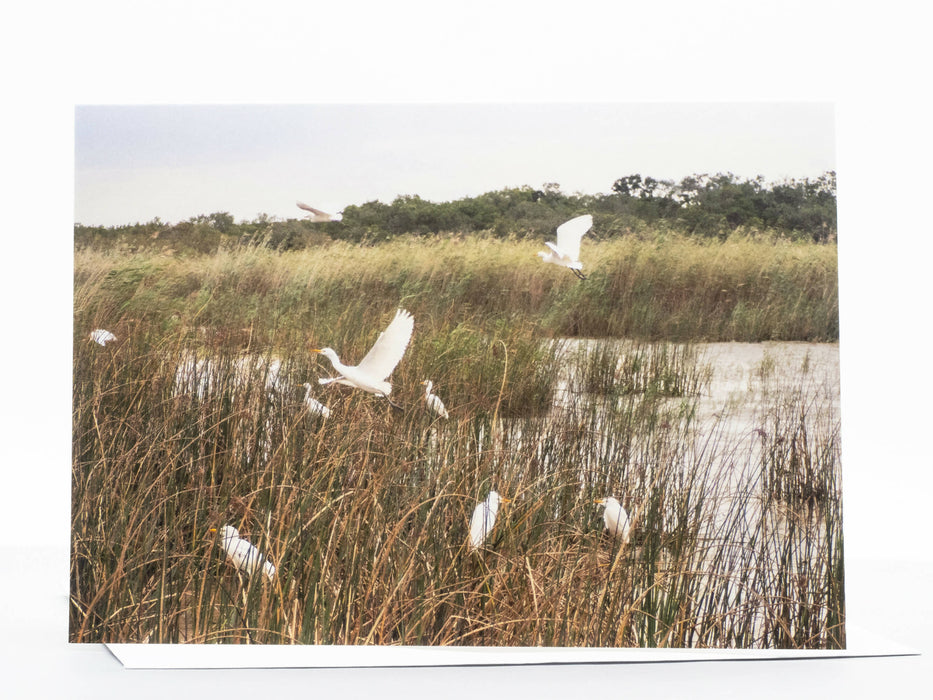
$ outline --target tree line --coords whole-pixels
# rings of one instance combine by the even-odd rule
[[[340,221],[312,222],[298,218],[281,221],[260,213],[254,220],[236,222],[227,211],[197,216],[172,225],[155,218],[151,222],[109,227],[74,225],[74,242],[77,247],[103,247],[120,244],[135,248],[163,247],[185,252],[210,253],[224,245],[259,244],[283,250],[301,249],[335,240],[376,243],[402,235],[479,234],[497,237],[541,237],[552,233],[558,224],[585,211],[594,215],[593,236],[604,238],[664,230],[707,238],[724,238],[739,230],[769,232],[791,238],[823,243],[836,240],[836,173],[830,170],[817,178],[792,179],[767,184],[762,176],[742,179],[730,173],[690,175],[677,182],[633,174],[615,180],[609,194],[563,193],[557,183],[546,183],[539,189],[528,186],[503,189],[447,202],[432,202],[415,195],[399,195],[390,204],[375,201],[345,207]]]

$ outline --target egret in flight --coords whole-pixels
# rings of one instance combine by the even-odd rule
[[[107,341],[108,342],[117,340],[116,336],[112,333],[104,329],[96,329],[90,333],[89,338],[90,340],[95,342],[102,346],[106,346]]]
[[[621,535],[624,540],[628,539],[630,525],[627,513],[618,500],[612,496],[606,498],[596,499],[594,503],[605,507],[603,517],[606,530],[614,537]]]
[[[394,408],[402,408],[388,398],[393,386],[387,380],[402,358],[409,343],[414,328],[414,319],[408,311],[399,308],[394,318],[385,331],[381,333],[370,350],[356,366],[344,365],[335,351],[328,347],[322,349],[312,348],[312,352],[320,353],[329,359],[339,376],[335,378],[321,378],[318,383],[325,385],[335,382],[357,388],[387,399]]]
[[[583,266],[579,259],[580,243],[582,238],[592,226],[592,215],[586,214],[567,221],[558,227],[556,231],[557,239],[556,243],[548,241],[544,243],[551,250],[538,252],[543,262],[555,264],[569,268],[579,279],[587,279],[581,272]]]
[[[310,206],[302,202],[296,202],[296,206],[311,213],[304,218],[312,222],[325,222],[339,220],[339,216],[335,217],[323,211]]]
[[[311,396],[312,385],[306,382],[303,385],[306,390],[304,400],[310,415],[319,415],[326,419],[330,414],[330,409]]]
[[[492,530],[495,524],[498,511],[501,503],[508,503],[510,499],[503,498],[496,491],[492,490],[484,501],[478,503],[473,512],[470,524],[470,552],[482,546],[488,535]]]
[[[433,382],[429,380],[425,380],[421,384],[426,387],[425,394],[425,399],[428,407],[435,413],[445,419],[449,419],[449,415],[441,399],[435,394],[431,393],[433,386]]]
[[[271,582],[274,578],[276,570],[272,563],[265,559],[256,547],[246,540],[240,538],[238,530],[228,525],[221,528],[222,540],[222,546],[226,553],[227,558],[236,569],[252,576],[261,565],[264,574]],[[216,533],[217,528],[210,528],[209,532]]]

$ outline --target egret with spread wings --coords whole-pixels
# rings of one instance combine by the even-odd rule
[[[557,239],[556,243],[548,241],[544,243],[551,250],[538,252],[543,262],[555,264],[569,268],[581,279],[587,279],[582,273],[582,263],[579,259],[580,243],[582,238],[592,227],[593,220],[591,215],[586,214],[567,221],[558,227],[556,233]]]
[[[355,366],[344,365],[335,351],[328,347],[322,349],[312,348],[312,352],[321,354],[328,358],[339,376],[334,378],[319,378],[320,384],[325,385],[335,382],[360,389],[378,396],[385,397],[394,408],[402,408],[388,398],[393,386],[387,380],[402,358],[408,345],[413,331],[414,319],[408,311],[399,308],[394,318],[385,331],[381,333],[372,347],[363,359]]]
[[[306,219],[312,222],[326,222],[335,220],[335,217],[323,211],[310,206],[302,202],[296,202],[296,206],[311,213],[306,217]]]

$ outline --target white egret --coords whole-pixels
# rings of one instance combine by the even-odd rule
[[[581,271],[582,263],[579,259],[580,243],[582,238],[592,226],[592,215],[586,214],[567,221],[558,227],[556,231],[557,240],[556,244],[549,241],[544,243],[551,250],[538,252],[543,262],[555,264],[569,268],[581,279],[586,279]]]
[[[624,540],[628,539],[630,526],[628,514],[617,499],[613,497],[595,499],[594,503],[605,507],[603,517],[606,530],[614,537],[621,535]]]
[[[265,559],[256,547],[246,540],[240,538],[238,530],[231,526],[227,525],[220,529],[223,538],[222,545],[228,559],[235,568],[249,575],[253,575],[261,565],[264,574],[271,582],[274,578],[276,570],[272,563]],[[216,533],[217,528],[210,528],[209,532]]]
[[[429,380],[426,380],[421,383],[426,387],[425,394],[425,399],[428,406],[433,412],[445,419],[449,419],[449,415],[441,399],[435,394],[431,393],[433,386],[433,382]]]
[[[330,413],[330,409],[312,397],[311,396],[312,385],[307,382],[303,384],[306,390],[304,401],[308,409],[310,415],[319,415],[325,418],[329,417]]]
[[[106,346],[107,341],[108,342],[117,340],[116,336],[112,333],[104,329],[96,329],[90,333],[89,338],[90,340],[95,342],[102,346]]]
[[[385,331],[381,333],[370,350],[357,366],[350,366],[343,364],[335,351],[328,347],[322,349],[312,348],[312,352],[319,353],[327,357],[340,376],[333,378],[325,378],[319,379],[320,384],[325,385],[335,382],[358,388],[370,393],[386,398],[393,407],[402,408],[392,402],[388,397],[391,392],[392,386],[387,380],[402,358],[409,343],[414,328],[414,320],[410,313],[399,308],[394,318]]]
[[[503,498],[496,491],[492,490],[484,501],[478,503],[473,512],[470,524],[470,551],[474,550],[482,545],[495,524],[498,511],[501,503],[508,503],[510,499]]]
[[[340,220],[340,216],[334,216],[299,201],[295,205],[304,210],[311,213],[304,218],[312,222],[324,222]]]

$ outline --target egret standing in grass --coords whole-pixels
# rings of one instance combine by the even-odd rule
[[[117,340],[116,336],[112,333],[104,329],[96,329],[90,333],[89,338],[92,341],[97,343],[102,346],[106,346],[107,341],[108,342]]]
[[[449,415],[441,399],[435,394],[431,393],[433,386],[433,382],[429,380],[425,380],[421,384],[426,387],[425,394],[425,399],[429,409],[444,419],[448,419]]]
[[[623,539],[627,541],[629,532],[630,525],[627,513],[618,500],[612,496],[606,498],[596,499],[594,503],[605,507],[603,517],[606,530],[614,537],[621,535]]]
[[[311,396],[312,385],[306,382],[302,385],[306,390],[304,401],[310,415],[318,415],[327,418],[330,414],[330,409]]]
[[[495,524],[498,511],[501,503],[508,503],[509,499],[501,497],[496,491],[492,490],[484,501],[478,503],[473,512],[470,524],[470,552],[482,546]]]
[[[410,313],[402,309],[398,309],[396,315],[385,331],[381,333],[370,350],[357,366],[344,365],[335,351],[328,347],[322,349],[312,348],[312,352],[319,353],[327,357],[340,376],[333,378],[319,378],[320,384],[325,385],[335,382],[357,388],[387,399],[394,408],[402,408],[388,399],[392,386],[387,380],[403,356],[408,345],[413,331],[414,321]]]
[[[580,243],[582,238],[592,226],[592,215],[586,214],[567,221],[558,227],[556,233],[557,239],[556,243],[548,241],[544,243],[550,250],[537,253],[544,262],[567,267],[580,279],[587,279],[581,272],[583,266],[579,259]]]
[[[256,547],[246,540],[240,538],[238,530],[228,525],[220,529],[222,537],[222,546],[226,553],[227,558],[236,569],[252,576],[261,565],[264,574],[271,582],[274,578],[276,570],[272,563],[265,559]],[[217,528],[210,528],[209,532],[216,533]]]

